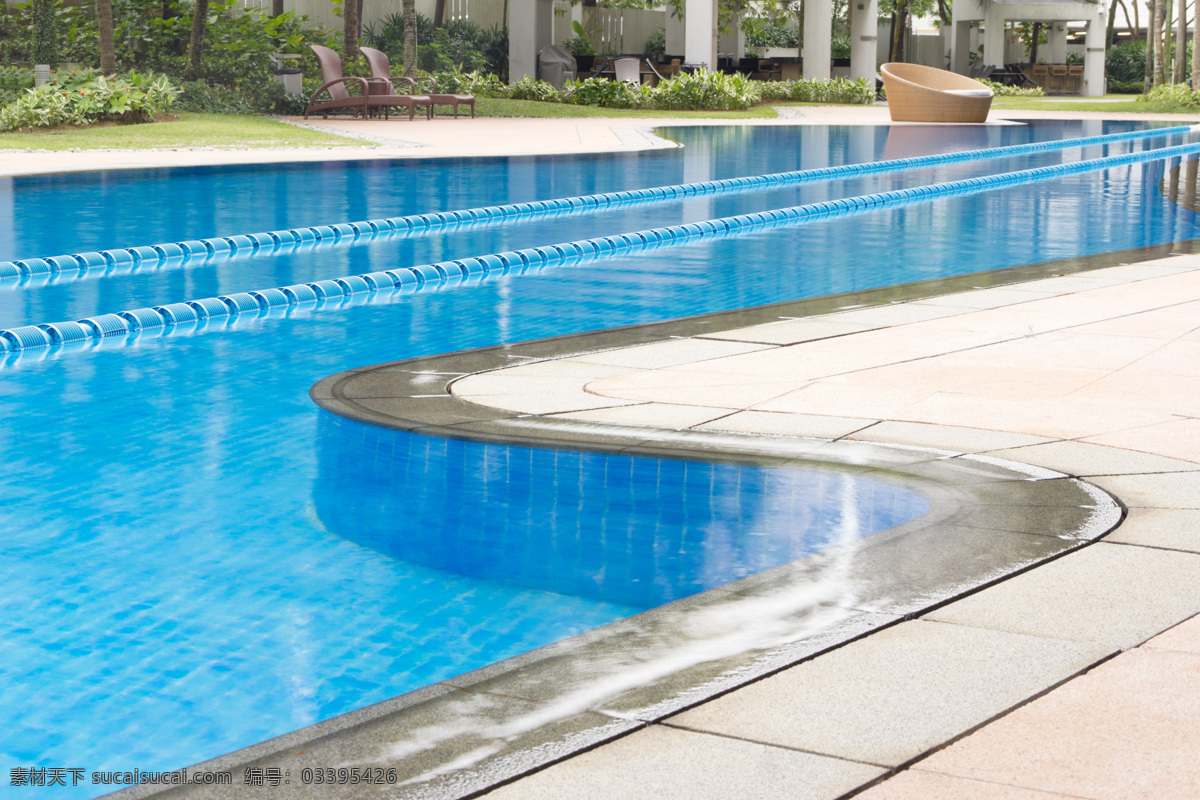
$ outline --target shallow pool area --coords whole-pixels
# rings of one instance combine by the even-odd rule
[[[80,344],[1,354],[4,552],[3,693],[13,721],[0,744],[3,763],[104,769],[181,767],[376,702],[821,551],[851,529],[864,536],[927,514],[929,502],[896,486],[765,467],[544,450],[436,439],[336,420],[311,402],[308,387],[327,376],[368,365],[1195,239],[1196,217],[1166,200],[1157,186],[1172,163],[1151,162],[1022,186],[566,266],[417,283],[393,292],[239,315]],[[105,174],[7,180],[0,184],[0,260],[516,202],[1124,130],[1133,124],[1056,123],[953,131],[937,142],[899,129],[680,129],[681,150],[638,155]],[[29,325],[777,208],[1108,154],[1113,147],[737,194],[692,198],[531,222],[473,227],[290,253],[0,280],[0,329]],[[795,498],[817,494],[842,502],[835,511],[807,510]],[[532,568],[526,572],[497,572],[497,552]],[[1122,151],[1184,142],[1182,134],[1165,142],[1123,144]],[[61,796],[93,796],[82,787]]]

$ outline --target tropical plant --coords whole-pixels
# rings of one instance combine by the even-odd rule
[[[115,121],[125,123],[150,121],[170,108],[177,91],[166,77],[132,72],[125,76],[105,77],[94,69],[63,76],[59,73],[48,83],[35,89],[27,89],[15,100],[0,110],[0,131],[67,124],[86,125],[101,121]]]
[[[1006,85],[984,79],[980,81],[993,91],[994,95],[999,96],[1032,97],[1038,97],[1045,96],[1042,88],[1038,86],[1027,88]]]
[[[663,55],[666,51],[666,41],[665,28],[660,27],[648,36],[644,45],[643,50],[646,55]]]

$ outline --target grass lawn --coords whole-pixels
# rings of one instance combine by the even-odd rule
[[[294,147],[361,147],[369,143],[285,124],[266,117],[193,113],[183,112],[175,120],[133,125],[100,125],[83,128],[65,128],[41,130],[32,132],[0,132],[0,149],[32,150],[158,149],[208,147],[219,148]]]
[[[1110,94],[1102,98],[1091,98],[1071,99],[1053,96],[1041,97],[995,97],[992,107],[996,109],[1013,110],[1069,111],[1081,111],[1111,113],[1198,113],[1196,109],[1155,106],[1137,100],[1138,95],[1120,94]]]

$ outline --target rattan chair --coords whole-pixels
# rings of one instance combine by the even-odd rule
[[[890,116],[893,121],[956,123],[985,123],[994,93],[980,82],[962,75],[916,64],[888,63],[881,66],[881,74],[885,87]]]

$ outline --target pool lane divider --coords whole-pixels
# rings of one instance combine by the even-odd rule
[[[347,244],[379,237],[431,232],[467,224],[524,221],[546,216],[574,214],[641,203],[667,201],[731,192],[741,192],[903,171],[962,162],[997,159],[1043,152],[1117,143],[1200,131],[1200,124],[1001,147],[763,175],[469,209],[212,238],[0,262],[0,280],[87,271],[93,269],[157,267],[193,259],[275,254],[287,248]]]
[[[1200,154],[1200,143],[1183,145],[893,191],[667,227],[364,274],[105,314],[67,322],[47,323],[0,330],[0,352],[12,352],[77,343],[206,320],[259,312],[386,290],[410,290],[421,285],[503,273],[619,257],[663,246],[678,246],[705,239],[718,239],[844,216],[994,190],[1122,166]]]

